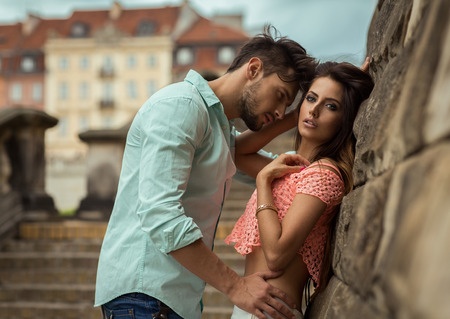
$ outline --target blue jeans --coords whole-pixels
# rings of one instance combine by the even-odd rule
[[[129,293],[121,296],[103,305],[102,306],[103,318],[106,319],[176,319],[184,319],[177,314],[171,309],[163,303],[157,299],[142,293]]]

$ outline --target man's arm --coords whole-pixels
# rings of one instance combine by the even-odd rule
[[[257,153],[260,150],[275,138],[281,134],[284,133],[293,128],[297,125],[297,111],[295,110],[285,115],[283,119],[274,122],[265,126],[259,131],[255,132],[250,130],[245,131],[236,137],[235,149],[235,159],[236,165],[239,170],[252,177],[255,178],[258,173],[263,167],[271,162],[272,158],[267,157]]]
[[[276,277],[280,274],[273,272],[258,273],[250,276],[241,277],[231,269],[224,264],[211,250],[206,247],[202,240],[198,240],[187,246],[170,253],[180,264],[212,286],[228,296],[232,303],[244,310],[255,315],[261,319],[266,318],[263,312],[267,313],[273,318],[280,319],[293,317],[291,309],[281,303],[277,298],[284,300],[294,308],[293,303],[289,301],[288,297],[283,291],[268,284],[265,280]]]

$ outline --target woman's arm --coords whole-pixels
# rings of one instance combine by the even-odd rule
[[[295,110],[285,115],[285,116],[282,120],[278,120],[265,126],[260,131],[254,132],[256,131],[247,130],[236,137],[235,150],[235,161],[238,169],[250,176],[255,177],[262,168],[272,161],[272,158],[266,157],[257,153],[261,149],[276,137],[285,132],[286,132],[296,126],[297,122],[297,113]]]
[[[326,208],[326,204],[315,196],[302,194],[297,194],[294,199],[285,216],[280,224],[277,213],[270,209],[265,209],[258,212],[257,217],[262,249],[265,255],[266,262],[269,269],[275,271],[284,270],[296,255],[301,246]],[[283,171],[288,170],[282,160],[276,159],[259,173],[257,177],[257,201],[258,207],[264,204],[274,206],[271,183],[274,179],[283,175]]]

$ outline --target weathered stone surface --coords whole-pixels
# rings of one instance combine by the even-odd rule
[[[387,304],[397,318],[450,318],[450,272],[449,268],[450,254],[450,188],[450,170],[448,166],[450,162],[450,144],[448,140],[402,163],[396,171],[392,181],[395,187],[403,189],[401,197],[387,203],[387,208],[386,212],[396,216],[390,218],[394,230],[385,243],[387,249],[380,254],[378,263],[383,270],[385,275],[383,279]]]
[[[390,318],[388,313],[384,312],[379,309],[372,307],[371,303],[366,299],[362,299],[359,295],[355,294],[351,291],[350,287],[346,285],[337,278],[332,278],[326,290],[321,294],[317,296],[314,302],[314,306],[311,310],[309,317],[327,319],[334,318],[357,319],[371,319]]]
[[[334,251],[333,266],[334,271],[337,277],[344,282],[349,285],[359,294],[363,296],[367,296],[375,279],[376,273],[374,269],[374,261],[383,233],[383,217],[385,201],[388,191],[388,187],[390,179],[390,173],[385,175],[350,193],[343,201],[336,231],[336,246]]]
[[[311,318],[437,318],[450,318],[450,188],[450,0],[380,0],[374,14],[368,36],[368,55],[373,57],[370,71],[376,82],[372,95],[361,108],[354,127],[357,143],[354,173],[357,188],[344,199],[339,217],[334,240],[333,268],[334,276],[325,290],[318,294],[310,308]]]

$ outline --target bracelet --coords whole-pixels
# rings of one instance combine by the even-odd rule
[[[260,211],[268,209],[273,211],[277,213],[278,215],[278,210],[275,206],[268,204],[261,204],[263,205],[259,205],[256,210],[255,215],[256,216]]]

